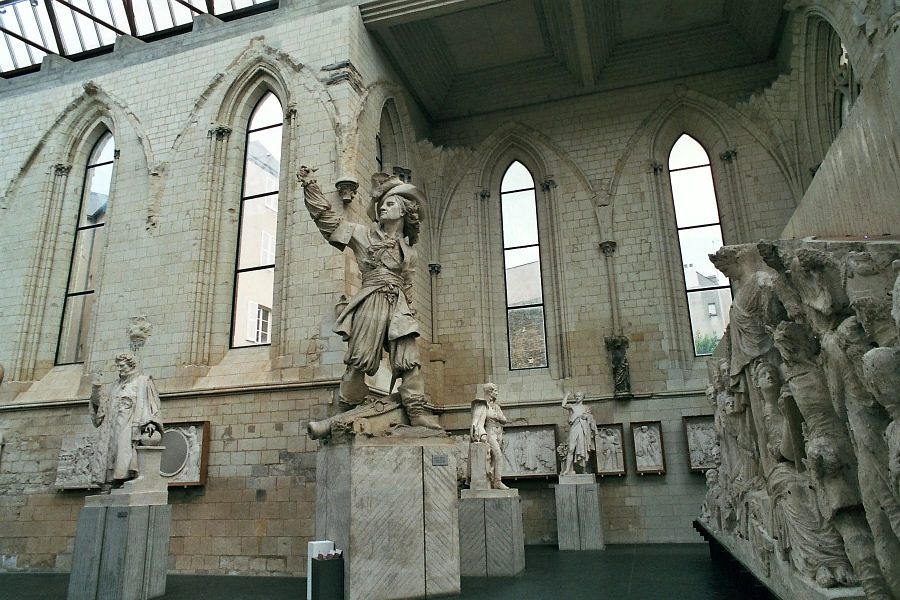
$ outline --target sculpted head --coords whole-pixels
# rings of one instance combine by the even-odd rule
[[[582,403],[584,399],[585,395],[584,392],[577,392],[574,394],[575,402],[578,403]]]
[[[767,362],[760,362],[755,369],[755,382],[758,388],[764,391],[768,391],[780,388],[780,376],[776,366]]]
[[[130,353],[122,353],[116,356],[115,361],[116,369],[120,378],[125,378],[132,373],[133,373],[137,365],[134,355]]]
[[[398,220],[402,218],[404,222],[403,235],[407,237],[409,245],[414,245],[417,241],[419,236],[421,220],[420,210],[425,198],[421,191],[413,185],[379,172],[372,177],[373,189],[369,206],[367,211],[370,218],[379,223]]]

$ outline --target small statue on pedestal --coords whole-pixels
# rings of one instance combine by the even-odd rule
[[[119,378],[107,386],[105,403],[102,399],[102,384],[93,382],[89,406],[92,422],[95,427],[106,426],[101,432],[100,447],[106,449],[105,469],[100,482],[103,493],[109,493],[112,487],[119,487],[127,481],[139,476],[139,467],[136,446],[158,446],[164,430],[160,412],[160,399],[151,377],[138,372],[135,357],[130,353],[123,353],[116,356],[115,363]]]
[[[583,404],[584,392],[575,393],[575,403],[568,403],[572,393],[566,392],[561,406],[569,412],[568,419],[569,426],[568,445],[562,475],[569,475],[576,474],[575,465],[579,466],[582,472],[586,472],[588,460],[591,452],[595,450],[595,437],[598,432],[596,424],[590,408]]]
[[[469,478],[471,489],[509,489],[501,480],[501,468],[503,459],[501,447],[503,435],[503,427],[508,421],[498,402],[498,387],[491,382],[481,385],[472,406],[472,421],[470,429],[469,467],[471,472]],[[484,456],[485,452],[479,452],[478,446],[483,447],[486,443],[488,447],[490,456]],[[488,457],[490,465],[488,468]]]

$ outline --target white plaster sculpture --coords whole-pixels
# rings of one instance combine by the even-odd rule
[[[504,430],[501,448],[504,466],[502,472],[507,476],[546,476],[558,474],[555,446],[556,448],[555,434],[553,426],[530,429],[525,428]]]
[[[582,473],[586,472],[588,460],[591,452],[595,450],[595,437],[597,433],[597,427],[590,408],[583,403],[584,392],[576,392],[574,402],[570,403],[571,393],[567,392],[562,401],[562,407],[568,411],[568,421],[569,425],[568,444],[565,462],[562,475],[576,474],[575,465],[579,467]]]
[[[737,549],[744,543],[758,573],[768,575],[772,561],[782,561],[801,579],[822,587],[861,585],[868,599],[900,598],[900,453],[900,441],[892,440],[900,412],[900,322],[899,243],[824,242],[804,240],[725,247],[710,258],[730,278],[735,290],[725,361],[714,360],[708,394],[716,406],[715,421],[721,449],[719,468],[707,472],[708,492],[700,517]],[[897,318],[892,323],[891,300]]]
[[[485,469],[490,488],[503,490],[510,489],[501,481],[503,458],[502,453],[503,427],[508,421],[502,410],[498,401],[498,387],[492,383],[486,383],[480,386],[472,405],[472,420],[470,428],[470,440],[472,445],[481,444],[487,444],[489,451],[487,461],[476,461],[472,459],[473,453],[470,448],[470,456],[469,467],[472,472],[470,482],[477,479],[476,469]]]
[[[89,405],[92,421],[95,427],[105,426],[102,430],[100,443],[106,450],[106,461],[99,482],[104,492],[109,492],[112,487],[119,487],[125,482],[137,477],[139,471],[136,447],[140,445],[155,446],[159,444],[163,431],[163,424],[160,414],[160,400],[151,377],[138,372],[134,356],[130,352],[116,355],[115,363],[119,378],[107,386],[104,395],[101,383],[93,383]]]
[[[330,244],[339,250],[351,248],[362,277],[361,288],[338,315],[334,330],[349,344],[344,359],[347,368],[340,382],[340,400],[347,408],[359,406],[367,401],[368,388],[363,378],[377,373],[385,348],[388,353],[393,376],[402,380],[398,390],[400,400],[412,426],[441,429],[437,419],[425,407],[424,382],[417,342],[420,332],[415,312],[410,305],[417,255],[414,247],[418,239],[424,196],[415,186],[381,173],[373,175],[371,197],[367,212],[372,224],[363,225],[350,222],[334,210],[315,180],[311,169],[301,166],[298,178],[303,188],[306,207],[321,233]]]
[[[636,463],[639,471],[653,470],[662,468],[664,464],[660,439],[659,434],[654,426],[644,425],[640,425],[634,434]]]
[[[625,468],[624,463],[623,443],[621,437],[621,430],[616,428],[608,427],[600,427],[597,432],[596,443],[596,452],[597,470],[599,474],[612,473],[624,473]]]

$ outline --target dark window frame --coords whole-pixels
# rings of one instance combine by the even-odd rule
[[[271,346],[271,342],[273,330],[272,315],[272,307],[267,307],[270,313],[268,337],[268,341],[264,343],[235,344],[235,329],[237,318],[240,275],[251,272],[272,269],[274,274],[277,267],[277,249],[274,258],[275,262],[269,264],[240,268],[243,239],[244,213],[244,205],[247,200],[251,200],[274,196],[278,199],[278,211],[276,211],[276,223],[275,242],[277,248],[278,238],[277,222],[281,205],[281,163],[279,163],[278,190],[245,195],[250,135],[257,132],[282,127],[280,143],[283,151],[284,141],[284,129],[285,119],[283,102],[274,91],[268,90],[260,95],[250,112],[244,138],[244,147],[239,204],[236,251],[232,291],[232,305],[229,336],[229,349],[253,348],[263,346]],[[261,126],[256,128],[252,128],[252,122],[257,111],[270,94],[277,100],[282,112],[282,118],[280,123]]]
[[[540,237],[541,225],[540,211],[538,209],[537,185],[531,169],[522,161],[518,159],[512,159],[502,172],[499,185],[499,197],[500,227],[503,258],[504,300],[506,327],[508,367],[510,371],[523,371],[550,368],[550,362],[547,331],[546,298],[544,282],[544,270],[542,262],[541,241]],[[541,302],[510,307],[508,303],[508,287],[506,261],[506,251],[535,247],[538,249],[538,262],[540,269]],[[541,307],[544,355],[546,364],[537,366],[514,367],[512,361],[512,337],[510,325],[510,312],[535,307]],[[507,194],[521,193],[528,191],[533,192],[537,243],[506,247],[503,223],[504,223],[503,196]],[[521,164],[527,171],[533,183],[532,187],[503,191],[502,182],[509,170],[515,163]]]

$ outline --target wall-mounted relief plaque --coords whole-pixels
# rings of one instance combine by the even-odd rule
[[[636,468],[638,475],[651,474],[664,474],[666,470],[665,463],[663,436],[660,421],[631,422],[631,429]]]
[[[550,477],[558,475],[556,427],[552,425],[542,425],[538,426],[505,427],[501,447],[504,459],[502,471],[502,478]]]
[[[626,474],[624,442],[624,430],[622,422],[611,424],[598,424],[595,437],[596,457],[596,473],[602,477],[607,476],[622,476]]]
[[[713,415],[701,415],[699,416],[684,416],[683,420],[688,451],[690,470],[697,472],[704,472],[711,468],[715,468],[719,451]]]
[[[194,486],[205,485],[206,479],[208,456],[209,422],[205,421],[166,423],[162,444],[166,447],[161,460],[161,474],[169,479],[169,487]],[[57,475],[54,487],[60,490],[86,490],[99,489],[105,466],[105,448],[101,448],[98,442],[99,436],[95,433],[75,435],[63,438],[58,456]]]
[[[201,486],[206,484],[209,447],[209,436],[210,426],[209,421],[197,421],[195,422],[178,422],[166,424],[162,443],[165,447],[161,460],[160,471],[163,476],[169,478],[169,487],[192,486]]]

